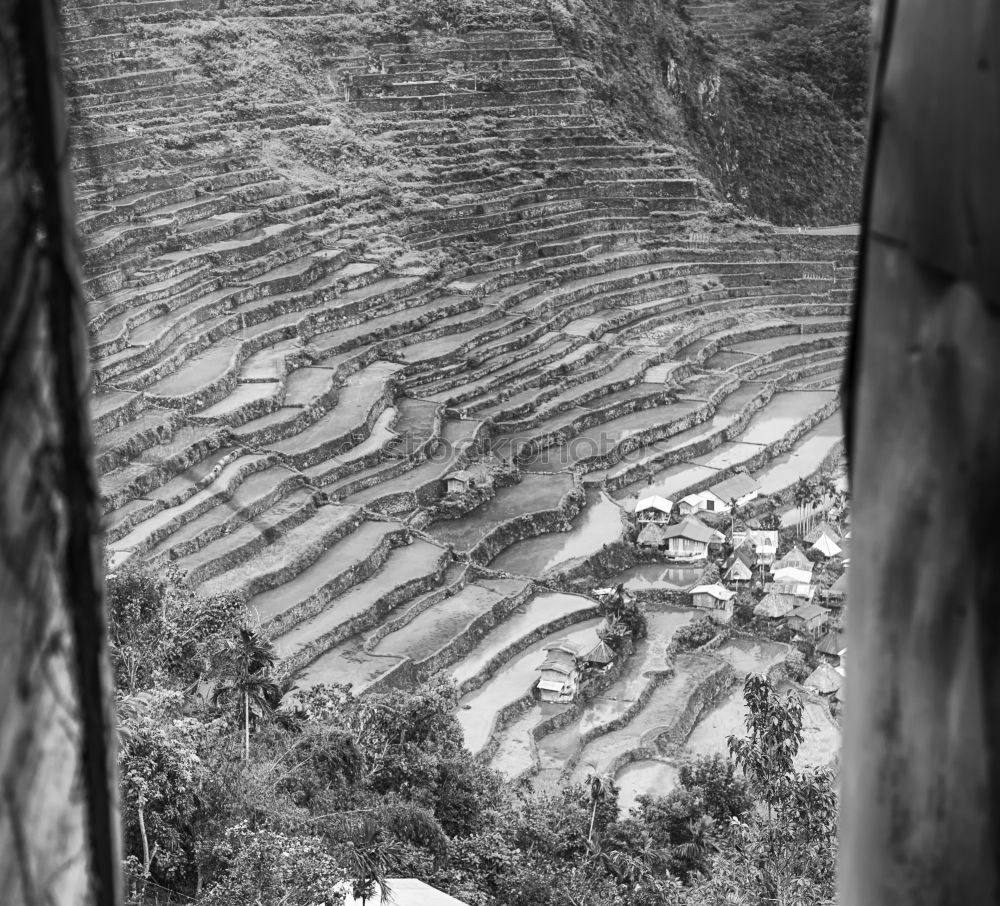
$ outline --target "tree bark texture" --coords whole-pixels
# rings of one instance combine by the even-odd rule
[[[848,621],[849,647],[842,802],[840,903],[844,906],[963,906],[998,902],[1000,790],[1000,559],[997,517],[1000,494],[1000,3],[994,0],[882,0],[876,4],[876,59],[858,302],[848,375],[853,531]]]
[[[55,10],[53,0],[0,0],[0,900],[7,906],[73,906],[116,903],[120,888],[110,691],[103,610],[96,492],[87,401],[87,342],[78,280]]]

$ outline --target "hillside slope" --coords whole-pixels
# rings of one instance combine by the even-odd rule
[[[869,18],[868,0],[780,0],[764,3],[754,0],[705,3],[694,0],[646,0],[609,4],[594,0],[550,0],[548,8],[561,43],[572,51],[584,88],[604,105],[604,116],[625,133],[656,139],[666,136],[684,143],[725,198],[751,214],[781,224],[847,223],[858,220],[863,157]]]
[[[740,220],[679,147],[622,137],[599,112],[547,18],[463,31],[404,31],[396,19],[362,47],[353,12],[332,4],[144,0],[69,7],[65,31],[73,65],[77,171],[95,386],[93,408],[110,563],[176,567],[204,595],[230,591],[246,597],[282,657],[282,669],[309,683],[347,677],[359,689],[415,682],[441,669],[457,669],[483,637],[502,638],[497,657],[510,657],[547,623],[504,631],[540,579],[621,539],[634,492],[652,484],[675,499],[747,468],[779,490],[798,476],[768,471],[772,459],[790,451],[816,467],[838,435],[829,431],[848,323],[853,267],[851,239],[775,235],[768,225]],[[593,603],[581,598],[552,630],[593,616]]]

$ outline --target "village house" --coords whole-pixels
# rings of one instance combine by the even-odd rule
[[[460,470],[448,474],[445,478],[447,489],[447,494],[463,494],[467,492],[472,485],[473,478],[470,472],[464,470]]]
[[[541,701],[563,703],[572,701],[577,691],[579,679],[579,670],[577,662],[578,649],[566,640],[562,639],[542,649],[547,654],[539,669],[541,675],[538,685]]]
[[[846,570],[826,589],[822,590],[821,594],[827,606],[834,607],[842,607],[846,600],[848,584],[847,572]]]
[[[808,570],[811,576],[813,565],[804,552],[797,546],[793,546],[783,557],[774,561],[770,567],[772,574],[786,567],[791,567]]]
[[[788,614],[787,621],[790,628],[799,633],[815,637],[823,631],[829,622],[829,609],[815,603],[808,603],[800,606]]]
[[[803,602],[794,595],[771,591],[765,595],[754,608],[754,614],[767,619],[776,620],[783,618],[800,606]]]
[[[802,599],[799,603],[811,601],[815,595],[816,587],[809,583],[781,582],[773,582],[764,584],[764,589],[765,593],[773,593],[789,595]]]
[[[732,544],[734,548],[738,548],[748,543],[753,546],[757,562],[764,565],[769,565],[774,562],[779,542],[779,531],[757,529],[749,530],[743,529],[732,532]]]
[[[759,483],[746,473],[740,472],[712,486],[706,490],[687,495],[679,502],[678,509],[682,516],[701,511],[720,513],[728,513],[734,500],[737,506],[741,506],[759,496]]]
[[[653,495],[641,499],[637,502],[635,510],[636,520],[639,525],[654,524],[664,525],[668,523],[673,504],[670,500],[658,495]]]
[[[744,546],[734,552],[724,563],[722,573],[724,579],[731,584],[749,583],[753,576],[754,556],[750,547]]]
[[[689,515],[704,510],[712,511],[715,507],[716,501],[712,500],[708,501],[706,497],[706,492],[699,492],[686,495],[678,504],[678,511],[682,516]]]
[[[721,623],[728,623],[733,617],[733,603],[736,593],[717,583],[712,585],[703,585],[697,586],[691,590],[692,602],[694,606],[708,611],[711,618],[715,621]]]
[[[822,695],[832,695],[838,691],[843,683],[844,678],[832,665],[822,661],[811,674],[804,680],[804,686],[813,688]]]
[[[607,643],[602,638],[595,646],[580,657],[580,661],[587,666],[597,669],[603,669],[609,666],[614,660],[614,652]]]
[[[695,517],[689,516],[677,524],[668,526],[662,530],[663,537],[668,555],[675,559],[692,561],[707,559],[709,552],[709,545],[724,540],[722,534],[707,526]]]
[[[775,584],[809,584],[812,580],[812,564],[810,563],[808,569],[797,567],[785,566],[773,572],[772,577]]]
[[[734,500],[737,507],[742,507],[759,496],[760,486],[757,480],[744,471],[740,471],[735,473],[728,478],[712,486],[709,490],[717,499],[723,502],[724,506],[723,512],[728,512]]]
[[[818,551],[825,557],[829,558],[842,554],[842,549],[829,535],[822,534],[812,545],[810,549]]]
[[[659,549],[663,547],[665,541],[662,528],[656,522],[647,522],[641,529],[637,537],[637,544],[643,547]]]
[[[825,536],[837,544],[841,539],[841,535],[836,528],[826,521],[822,521],[804,536],[805,543],[813,544],[818,541],[821,537]]]
[[[833,630],[826,633],[816,644],[816,654],[823,660],[833,666],[840,666],[841,653],[846,651],[846,633],[842,630]]]

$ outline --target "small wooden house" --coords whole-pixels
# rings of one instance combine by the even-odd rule
[[[779,531],[755,529],[751,530],[737,530],[732,533],[732,543],[734,548],[738,548],[745,544],[752,544],[757,562],[761,564],[768,565],[774,562],[779,542]]]
[[[445,478],[447,489],[447,494],[463,494],[467,492],[472,485],[472,474],[465,470],[459,470],[448,474]]]
[[[643,547],[660,549],[665,543],[663,534],[663,530],[655,521],[644,524],[637,537],[637,544]]]
[[[753,576],[754,557],[751,549],[745,546],[734,552],[724,563],[722,573],[724,579],[731,584],[748,583],[752,580]]]
[[[822,661],[811,674],[804,680],[804,686],[813,688],[822,695],[832,695],[840,688],[843,682],[843,678],[832,665]]]
[[[659,495],[652,495],[639,500],[636,505],[635,512],[637,523],[641,525],[653,524],[662,525],[668,524],[673,505],[672,501]]]
[[[792,596],[800,599],[799,604],[813,600],[815,593],[815,586],[808,583],[784,582],[774,582],[770,583],[765,583],[764,588],[765,593],[774,593]]]
[[[734,500],[737,507],[743,506],[759,496],[760,486],[758,481],[744,471],[734,473],[728,478],[710,487],[709,491],[720,505],[715,508],[717,512],[728,512]]]
[[[820,634],[826,627],[829,621],[829,610],[821,605],[813,603],[808,603],[798,607],[788,614],[787,620],[788,624],[793,630],[802,634],[814,637]]]
[[[780,593],[772,591],[765,595],[754,608],[754,615],[773,620],[781,619],[801,605],[801,600],[792,595]]]
[[[809,564],[809,568],[805,569],[797,567],[787,566],[773,572],[773,581],[778,584],[809,584],[812,580],[812,564]]]
[[[822,521],[804,536],[804,541],[810,544],[817,542],[821,537],[826,536],[830,538],[834,543],[841,541],[841,535],[835,527],[826,521]]]
[[[692,602],[695,606],[708,611],[710,617],[717,622],[728,623],[733,617],[733,600],[737,593],[730,590],[719,584],[697,586],[691,590]]]
[[[798,546],[794,546],[781,558],[774,561],[771,565],[771,572],[774,573],[783,568],[792,567],[807,570],[811,573],[813,565],[804,552]]]
[[[595,646],[580,657],[581,662],[590,667],[601,669],[611,664],[614,660],[614,652],[606,642],[602,638]]]
[[[832,630],[824,635],[816,644],[816,654],[824,661],[832,666],[840,666],[841,652],[846,651],[846,633],[842,630]]]
[[[690,516],[661,530],[668,555],[675,559],[691,561],[707,559],[709,552],[709,545],[723,540],[721,533],[707,526],[695,517]]]
[[[818,551],[825,557],[829,558],[842,554],[842,549],[829,535],[822,534],[812,545],[810,549]]]
[[[820,593],[827,605],[833,607],[839,607],[843,606],[846,600],[848,584],[848,574],[846,570],[827,588]]]
[[[714,509],[715,503],[713,502],[711,507],[706,505],[706,498],[704,492],[688,494],[678,503],[678,512],[683,516],[690,515],[702,510]]]
[[[734,500],[737,506],[741,506],[756,498],[759,494],[759,483],[746,472],[739,472],[705,490],[687,495],[681,501],[678,508],[681,515],[702,511],[718,513],[728,513]]]
[[[578,649],[565,640],[560,640],[543,649],[547,656],[539,668],[541,675],[538,684],[539,693],[542,701],[549,702],[571,702],[575,696],[579,681],[579,670],[577,662]]]

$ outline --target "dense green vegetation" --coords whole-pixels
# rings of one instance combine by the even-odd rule
[[[723,43],[690,23],[682,1],[644,0],[611,4],[593,0],[550,0],[548,5],[561,40],[577,54],[578,70],[588,90],[606,105],[606,116],[622,130],[689,146],[703,173],[719,186],[725,197],[751,214],[781,224],[852,222],[858,218],[863,155],[870,4],[865,0],[833,4],[822,21],[805,25],[803,6],[793,0],[763,3],[747,0],[747,14],[760,24],[752,40]]]
[[[594,774],[586,786],[537,797],[467,756],[455,716],[455,689],[443,680],[416,690],[355,699],[342,687],[291,690],[275,676],[271,647],[254,631],[240,602],[230,599],[200,599],[174,577],[123,571],[108,581],[114,665],[118,688],[121,795],[130,902],[312,906],[339,903],[345,883],[370,896],[388,876],[417,876],[475,906],[551,906],[746,902],[819,903],[832,894],[836,809],[828,773],[798,774],[790,762],[801,739],[801,707],[796,698],[778,696],[762,677],[749,679],[745,693],[754,709],[745,739],[732,741],[733,759],[704,759],[683,767],[680,788],[663,797],[644,797],[630,816],[620,816],[613,780]]]

